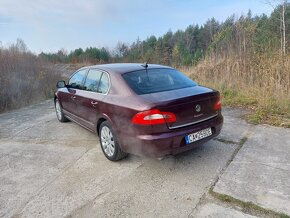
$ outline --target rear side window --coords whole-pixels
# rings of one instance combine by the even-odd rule
[[[84,84],[84,90],[89,91],[97,92],[97,91],[99,84],[100,79],[102,74],[102,72],[95,69],[90,69],[90,71],[89,71]]]
[[[178,71],[174,69],[148,69],[147,72],[144,70],[137,71],[126,73],[122,75],[124,79],[132,90],[138,95],[147,94],[166,91],[180,89],[195,86],[198,84]]]
[[[98,91],[99,93],[103,93],[104,94],[108,92],[109,88],[109,77],[107,73],[103,73],[100,81]]]
[[[84,70],[81,70],[75,73],[70,79],[68,83],[69,87],[79,89],[83,88],[82,87],[82,83],[87,70],[86,69],[82,69]]]

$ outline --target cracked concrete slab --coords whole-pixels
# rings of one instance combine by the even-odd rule
[[[64,146],[60,147],[56,145],[50,144],[45,145],[34,143],[28,143],[24,145],[22,142],[8,142],[2,143],[1,141],[0,146],[0,217],[10,217],[16,213],[18,209],[25,205],[30,200],[32,196],[36,195],[38,190],[46,186],[49,182],[51,180],[62,172],[65,168],[71,164],[84,153],[86,149],[79,147],[70,147]]]
[[[52,100],[48,100],[38,104],[27,107],[17,110],[2,114],[0,114],[1,125],[0,132],[0,137],[1,139],[6,138],[10,138],[26,130],[27,129],[31,128],[37,124],[47,120],[51,120],[55,117],[53,113],[51,113],[54,107],[53,105],[53,101]]]
[[[0,114],[0,134],[1,138],[0,145],[0,217],[10,217],[29,202],[38,192],[63,172],[88,150],[99,143],[95,135],[71,123],[65,126],[60,124],[55,118],[53,110],[53,103],[51,100],[45,102],[5,114]]]
[[[243,201],[249,201],[264,208],[290,215],[290,130],[287,129],[264,125],[260,126],[256,126],[253,131],[252,134],[216,184],[214,191],[219,193],[226,194]]]
[[[217,138],[226,141],[238,143],[247,135],[248,131],[253,125],[247,123],[245,120],[241,119],[244,115],[249,113],[249,111],[244,109],[228,108],[224,108],[222,112],[223,112],[224,118],[224,123],[223,128],[220,134]]]
[[[100,149],[94,148],[89,151],[66,171],[59,177],[55,179],[52,183],[48,185],[35,196],[23,209],[18,215],[22,217],[35,217],[39,216],[44,217],[64,217],[69,215],[73,211],[96,198],[100,198],[110,192],[114,183],[118,186],[118,181],[132,173],[141,163],[138,159],[133,161],[130,159],[123,161],[122,164],[107,161],[102,155]]]
[[[71,215],[73,217],[142,217],[187,217],[211,184],[222,169],[234,151],[237,145],[224,144],[216,141],[212,141],[203,146],[190,152],[173,157],[169,157],[161,161],[150,159],[143,159],[143,163],[130,174],[114,184],[106,195],[96,199],[78,210],[74,211]]]

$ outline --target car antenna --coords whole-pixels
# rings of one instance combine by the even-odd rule
[[[148,59],[145,63],[140,66],[144,67],[147,71],[149,60],[150,62],[150,58],[148,58]]]
[[[148,67],[148,64],[150,59],[149,57],[148,59],[142,66],[145,68],[148,80],[149,81],[150,81],[148,73],[148,69],[147,71]]]

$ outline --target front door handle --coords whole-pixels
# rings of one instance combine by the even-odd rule
[[[72,96],[71,99],[74,100],[76,99],[76,96]]]
[[[91,103],[93,106],[98,104],[99,103],[95,101],[91,101]]]

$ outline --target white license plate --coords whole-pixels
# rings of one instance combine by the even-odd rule
[[[195,133],[190,134],[186,136],[185,137],[186,144],[187,144],[200,140],[209,136],[212,135],[212,131],[211,128],[207,128],[207,129],[202,130]]]

